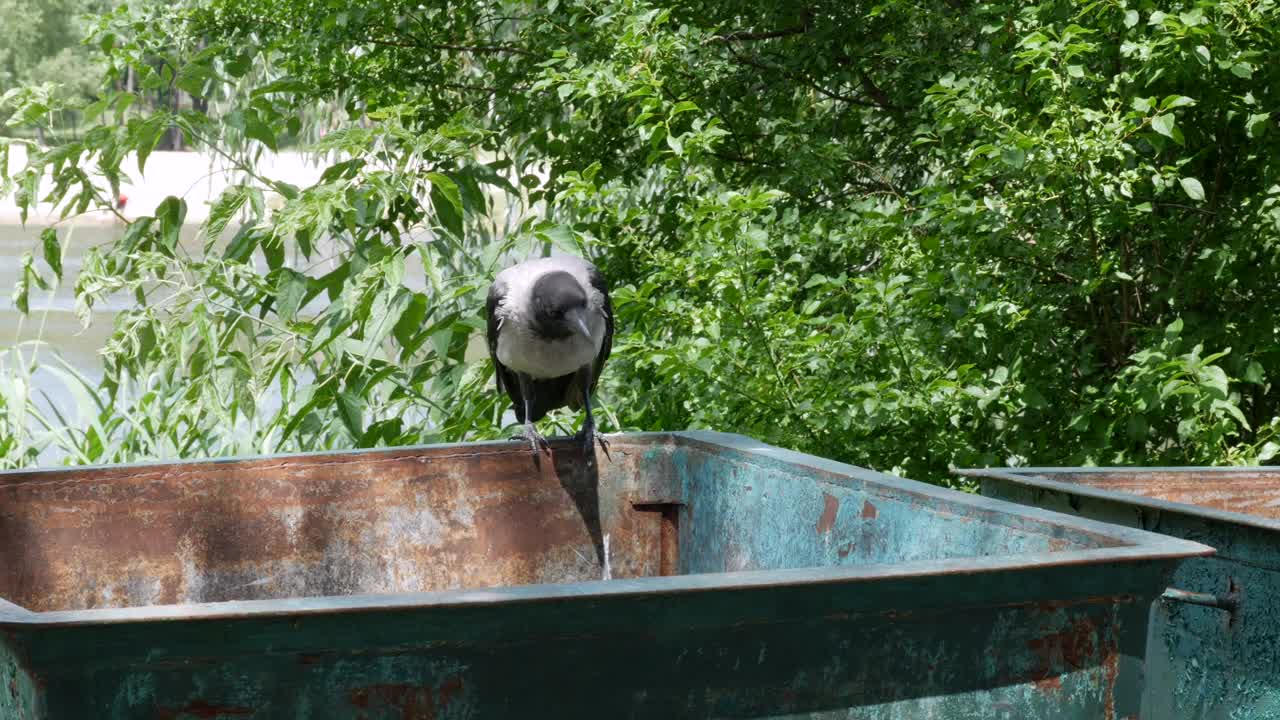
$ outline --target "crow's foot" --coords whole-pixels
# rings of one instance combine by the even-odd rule
[[[585,427],[572,437],[582,445],[585,456],[589,459],[594,458],[594,451],[593,442],[598,442],[606,457],[611,461],[611,457],[609,453],[609,442],[607,438],[592,427]]]
[[[514,440],[522,440],[527,441],[530,445],[535,461],[538,459],[541,451],[550,452],[550,445],[547,439],[538,432],[532,423],[526,423],[521,433],[511,438]]]

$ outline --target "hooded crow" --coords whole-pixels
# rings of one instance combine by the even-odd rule
[[[553,256],[523,262],[499,272],[489,290],[487,301],[487,337],[489,351],[494,364],[497,388],[510,396],[517,420],[524,424],[523,439],[528,440],[536,458],[540,449],[550,449],[546,439],[537,432],[534,423],[556,408],[585,409],[585,421],[575,439],[584,443],[587,458],[594,458],[593,442],[598,440],[607,453],[607,441],[596,431],[590,399],[611,350],[614,321],[606,280],[594,265],[576,256]]]

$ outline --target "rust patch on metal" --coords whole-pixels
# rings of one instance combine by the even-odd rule
[[[878,514],[877,507],[868,500],[863,502],[864,504],[861,513],[861,517],[865,519],[875,519]]]
[[[433,687],[407,684],[378,684],[354,689],[349,692],[349,700],[351,705],[362,710],[386,711],[399,710],[401,720],[435,720],[439,710],[447,708],[462,687],[462,682],[458,677],[447,681],[440,687],[438,693]]]
[[[461,692],[463,689],[463,681],[461,677],[454,677],[442,684],[439,690],[439,705],[441,709],[446,709]]]
[[[834,527],[836,520],[839,507],[839,499],[829,493],[824,492],[823,497],[824,505],[824,509],[816,524],[816,532],[819,534],[825,534],[830,532]]]
[[[1105,682],[1104,713],[1104,720],[1115,720],[1116,715],[1115,698],[1119,684],[1120,662],[1119,639],[1117,632],[1113,629],[1119,626],[1119,611],[1118,606],[1113,606],[1110,617],[1111,629],[1105,636],[1105,655],[1102,667]]]
[[[34,612],[166,604],[442,590],[599,579],[601,536],[610,533],[612,571],[617,578],[657,575],[662,571],[662,518],[633,511],[631,498],[660,495],[648,487],[667,478],[642,476],[641,453],[619,449],[613,460],[590,470],[577,449],[556,445],[553,461],[534,466],[525,447],[446,447],[351,454],[9,474],[0,481],[0,547],[23,549],[0,567],[0,595]],[[674,567],[673,549],[665,569]]]
[[[1092,664],[1097,652],[1097,636],[1099,629],[1090,619],[1081,617],[1074,620],[1069,628],[1026,641],[1028,648],[1036,655],[1038,662],[1033,672],[1037,688],[1043,691],[1061,688],[1059,677],[1062,673],[1087,667]]]
[[[1042,693],[1047,693],[1051,691],[1061,690],[1062,685],[1060,676],[1055,675],[1033,681],[1037,690]]]
[[[200,700],[195,700],[180,709],[158,708],[155,716],[161,720],[183,720],[187,718],[193,718],[201,720],[215,720],[226,716],[240,717],[252,715],[254,711],[250,707],[213,704]]]
[[[1119,666],[1119,654],[1113,647],[1107,653],[1102,666],[1105,681],[1104,714],[1104,720],[1114,720],[1116,716],[1115,703],[1115,697],[1118,684]]]
[[[1165,472],[1154,470],[1116,471],[1074,472],[1051,476],[1054,480],[1162,500],[1280,520],[1280,474],[1273,471],[1237,471],[1229,472],[1197,471]]]

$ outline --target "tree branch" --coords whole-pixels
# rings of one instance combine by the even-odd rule
[[[807,25],[800,25],[771,31],[760,32],[736,31],[723,35],[712,36],[706,40],[704,44],[736,42],[747,42],[773,39],[806,33],[808,29]]]
[[[704,44],[736,42],[748,42],[766,40],[808,33],[812,27],[813,11],[809,6],[801,9],[800,23],[794,26],[775,30],[757,32],[744,30],[739,30],[709,38]]]
[[[503,43],[490,45],[468,45],[448,43],[418,43],[401,41],[384,38],[366,38],[367,42],[378,45],[413,49],[436,50],[449,50],[476,53],[508,53],[535,57],[535,53],[513,45]]]
[[[876,102],[836,92],[818,84],[802,73],[767,64],[746,56],[733,53],[733,58],[735,62],[766,72],[775,72],[798,82],[830,99],[857,105],[869,107],[885,107]]]

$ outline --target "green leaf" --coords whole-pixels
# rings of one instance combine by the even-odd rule
[[[339,418],[353,438],[359,438],[362,434],[363,420],[362,416],[364,401],[359,395],[349,389],[344,389],[339,393],[337,406]]]
[[[694,103],[686,100],[678,103],[671,109],[669,117],[673,118],[682,113],[687,112],[696,111],[700,108]]]
[[[1232,74],[1244,79],[1252,79],[1253,70],[1252,66],[1246,63],[1236,63],[1230,67]]]
[[[256,114],[249,114],[245,116],[245,135],[250,139],[257,140],[265,145],[273,151],[277,151],[276,137],[273,131],[264,123],[259,118]]]
[[[1165,334],[1166,340],[1175,340],[1180,336],[1184,326],[1183,321],[1180,317],[1169,324],[1165,329]]]
[[[233,262],[246,262],[257,247],[261,238],[259,233],[249,223],[240,227],[224,252],[224,259]]]
[[[1008,146],[1001,149],[1001,157],[1002,161],[1013,168],[1020,169],[1025,165],[1026,155],[1025,151],[1018,147],[1014,146]]]
[[[1247,365],[1244,376],[1244,381],[1249,383],[1261,385],[1265,383],[1265,371],[1261,364],[1256,361],[1251,360]]]
[[[284,244],[283,239],[274,234],[265,236],[260,243],[260,247],[270,270],[276,270],[282,268],[284,261]]]
[[[175,253],[180,237],[180,233],[187,211],[185,201],[173,196],[167,196],[156,209],[156,217],[160,222],[159,237],[162,246],[171,256]]]
[[[665,139],[668,146],[677,157],[683,156],[683,144],[681,138],[669,133],[668,132]]]
[[[62,250],[55,228],[46,228],[41,234],[44,258],[56,277],[61,281],[62,275]]]
[[[228,75],[234,78],[238,78],[242,77],[252,68],[253,62],[253,57],[249,54],[240,54],[223,63],[223,68]]]
[[[191,62],[181,69],[175,82],[175,86],[193,96],[202,97],[207,84],[217,76],[206,62]]]
[[[1153,130],[1162,135],[1170,138],[1174,138],[1173,132],[1175,128],[1175,120],[1172,114],[1162,114],[1152,117],[1151,124]]]
[[[1204,201],[1205,197],[1205,191],[1199,180],[1193,177],[1184,177],[1179,180],[1183,189],[1190,198],[1197,201]]]
[[[1246,430],[1250,430],[1251,427],[1243,413],[1236,404],[1228,400],[1222,399],[1213,401],[1213,407],[1225,411],[1230,415]],[[1222,391],[1225,393],[1225,385]]]
[[[402,348],[408,349],[412,344],[416,335],[421,331],[426,318],[430,300],[424,293],[414,292],[408,304],[396,322],[393,331],[394,336]],[[403,361],[408,357],[402,357]]]
[[[398,321],[400,315],[410,302],[411,293],[402,287],[387,287],[375,296],[370,306],[369,314],[365,321],[365,346],[362,359],[368,363],[386,338],[390,335]]]
[[[144,172],[145,164],[163,132],[167,127],[167,118],[163,115],[158,115],[147,119],[137,125],[135,135],[133,139],[137,152],[137,163],[140,174]]]
[[[1208,65],[1211,61],[1211,54],[1208,48],[1203,45],[1198,45],[1194,50],[1195,57],[1204,65]]]
[[[1269,124],[1270,114],[1268,113],[1249,114],[1246,123],[1246,133],[1249,138],[1257,138],[1265,134]]]
[[[1125,12],[1124,23],[1127,28],[1132,28],[1136,26],[1140,19],[1139,13],[1135,10],[1129,10]]]
[[[464,210],[464,206],[462,196],[458,184],[451,178],[443,174],[436,172],[427,172],[426,177],[431,184],[433,192],[437,190],[441,191],[441,196],[461,214]]]
[[[1160,106],[1162,110],[1168,110],[1176,108],[1195,104],[1195,99],[1186,96],[1176,95],[1169,95],[1163,99]]]
[[[1067,65],[1067,72],[1069,76],[1077,78],[1083,78],[1085,75],[1085,70],[1083,66],[1077,64]]]
[[[1199,8],[1194,9],[1179,14],[1179,18],[1182,23],[1189,27],[1194,27],[1205,22],[1203,11]]]
[[[308,294],[309,284],[309,278],[305,275],[289,268],[281,268],[278,273],[275,291],[275,308],[277,316],[287,322],[292,322],[296,317],[298,311],[304,302]]]
[[[206,248],[220,238],[229,222],[243,206],[248,195],[245,185],[231,185],[225,189],[211,208],[205,224],[206,242]]]
[[[1130,439],[1136,441],[1141,441],[1146,437],[1148,429],[1148,424],[1146,418],[1142,415],[1132,415],[1127,422],[1127,434]]]
[[[431,172],[426,174],[427,179],[431,182],[431,189],[430,193],[433,207],[437,218],[446,231],[458,238],[462,238],[464,234],[463,227],[463,204],[461,194],[457,184],[451,179],[440,173]]]
[[[1280,453],[1280,445],[1273,441],[1268,441],[1262,445],[1259,450],[1257,458],[1258,462],[1265,462],[1270,460]]]
[[[16,309],[23,315],[29,314],[29,297],[31,284],[30,279],[33,273],[31,266],[32,259],[30,253],[25,253],[20,260],[21,270],[19,271],[17,281],[12,292],[12,300]]]
[[[304,81],[294,78],[287,77],[275,80],[255,89],[251,94],[254,98],[276,93],[288,95],[293,95],[307,92],[311,89],[310,85]]]

